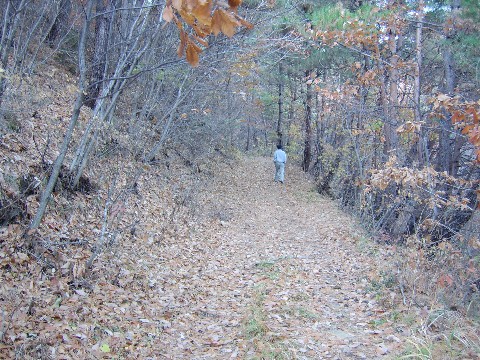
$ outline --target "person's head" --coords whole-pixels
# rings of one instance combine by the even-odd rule
[[[281,144],[277,144],[277,149],[282,149],[282,145]]]

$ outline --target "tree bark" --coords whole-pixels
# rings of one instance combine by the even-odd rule
[[[251,131],[251,122],[249,118],[247,121],[247,137],[245,149],[246,152],[250,151],[250,147]]]
[[[104,0],[96,0],[96,12],[95,35],[94,55],[93,56],[92,72],[89,78],[89,85],[87,89],[87,94],[85,98],[85,105],[93,109],[102,88],[106,63],[108,38],[108,32],[110,15],[106,13],[106,8],[104,4]]]
[[[295,112],[295,103],[297,99],[297,83],[294,78],[293,80],[290,76],[289,84],[290,82],[290,88],[291,98],[289,104],[289,108],[287,118],[287,123],[285,127],[286,129],[284,139],[287,145],[289,144],[290,140],[289,136],[291,124],[294,122]]]
[[[68,20],[70,16],[71,10],[71,0],[61,0],[59,4],[58,12],[55,18],[51,28],[46,37],[46,41],[50,44],[54,44],[59,37],[65,32],[68,27]]]
[[[392,139],[395,136],[392,125],[389,119],[389,109],[387,95],[387,76],[383,65],[379,63],[379,67],[382,73],[381,77],[380,90],[380,102],[379,106],[381,110],[383,117],[383,132],[385,136],[384,144],[383,149],[384,156],[388,158],[393,147],[394,140]]]
[[[314,164],[315,170],[315,176],[319,176],[322,171],[323,171],[322,166],[321,155],[323,151],[323,139],[325,130],[324,117],[324,108],[325,102],[323,94],[316,94],[315,98],[316,100],[316,105],[315,128],[316,132],[315,147],[315,156],[316,160]],[[323,69],[322,74],[323,82],[325,85],[326,77],[326,69]]]
[[[283,122],[283,95],[284,97],[283,91],[284,87],[283,70],[283,65],[281,61],[279,64],[279,71],[278,94],[278,111],[277,130],[276,128],[277,136],[277,144],[282,146],[283,138],[282,132]]]
[[[421,124],[422,120],[421,109],[420,97],[421,93],[421,82],[422,56],[423,50],[422,43],[424,11],[424,0],[419,0],[419,3],[417,11],[417,21],[418,19],[416,30],[416,56],[414,80],[414,116],[416,124]],[[416,143],[416,149],[415,149],[417,161],[420,167],[424,164],[423,149],[423,144],[424,139],[422,133],[422,129],[420,129],[419,137]]]
[[[454,170],[451,165],[452,161],[452,144],[457,141],[461,141],[457,137],[453,128],[450,115],[447,111],[444,111],[444,118],[440,119],[439,136],[439,142],[436,166],[438,171],[445,171],[451,175]],[[443,93],[453,97],[456,83],[455,64],[452,47],[450,43],[456,35],[455,26],[449,26],[447,31],[444,35],[446,42],[443,53],[444,69],[444,84]],[[452,18],[448,20],[454,22],[460,7],[460,0],[453,0],[452,5]],[[455,135],[455,140],[452,142],[452,135]]]
[[[49,200],[59,176],[72,136],[80,114],[80,110],[83,104],[86,79],[86,63],[85,56],[86,40],[91,18],[91,13],[94,0],[88,0],[84,23],[79,41],[79,46],[78,50],[79,58],[79,71],[78,92],[71,117],[70,122],[61,147],[60,152],[55,161],[47,184],[42,194],[39,207],[29,227],[30,230],[38,228],[45,213]]]
[[[304,144],[303,161],[302,165],[303,171],[308,172],[310,167],[311,160],[312,134],[312,100],[313,96],[311,76],[312,74],[312,70],[308,70],[304,73],[307,80],[306,89],[305,112],[305,133]]]
[[[389,73],[389,85],[388,108],[388,133],[386,134],[388,139],[388,150],[395,154],[402,163],[402,157],[401,150],[399,147],[398,135],[396,131],[398,124],[398,85],[399,81],[398,62],[399,62],[398,47],[397,41],[402,37],[397,27],[396,20],[392,20],[393,22],[390,35],[389,36],[390,64]]]
[[[8,67],[9,57],[12,47],[12,43],[19,24],[19,15],[23,11],[28,0],[22,0],[16,3],[16,7],[12,1],[7,1],[7,5],[4,11],[3,21],[0,42],[0,67],[5,71]],[[7,78],[4,73],[0,78],[0,107],[2,104],[3,99],[7,86]]]
[[[450,116],[447,111],[443,111],[444,118],[440,119],[439,136],[439,142],[437,158],[437,171],[445,171],[450,173],[451,153],[451,135],[453,132],[453,128],[451,123]],[[445,79],[444,92],[448,95],[452,96],[454,91],[455,76],[453,55],[451,49],[447,46],[444,51],[443,57],[444,63],[444,71]]]

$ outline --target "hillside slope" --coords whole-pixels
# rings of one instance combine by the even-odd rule
[[[333,203],[318,196],[298,169],[290,168],[286,187],[272,182],[272,163],[264,157],[233,161],[232,166],[219,165],[214,176],[183,204],[177,215],[170,213],[167,220],[161,208],[166,205],[152,198],[153,189],[140,201],[147,204],[151,212],[142,213],[136,236],[124,237],[108,250],[91,273],[87,273],[79,261],[69,264],[66,252],[56,254],[70,270],[58,276],[31,253],[23,253],[17,245],[4,241],[2,283],[4,315],[10,316],[3,327],[4,354],[10,357],[86,358],[108,356],[144,358],[194,359],[211,358],[247,358],[277,356],[289,358],[326,358],[340,356],[370,358],[394,351],[399,345],[398,334],[371,328],[383,309],[366,290],[370,274],[375,274],[372,259],[358,250],[361,237],[353,220],[337,209]],[[79,249],[77,258],[84,259],[85,253]],[[6,244],[17,249],[11,252]]]

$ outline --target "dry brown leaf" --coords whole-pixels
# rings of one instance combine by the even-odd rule
[[[232,14],[220,9],[219,11],[221,16],[220,19],[220,26],[223,33],[228,37],[232,37],[235,33],[235,28],[241,24],[236,20]]]
[[[189,41],[187,45],[186,52],[186,58],[188,62],[189,62],[191,66],[195,67],[199,65],[199,58],[196,45]]]
[[[200,24],[201,25],[194,24],[193,28],[197,36],[204,38],[211,34],[211,30],[210,25],[208,26],[204,26]]]
[[[195,23],[195,18],[190,12],[183,10],[185,9],[179,9],[178,12],[184,21],[189,25],[193,27]]]
[[[188,36],[183,29],[180,32],[180,42],[179,46],[177,50],[177,55],[180,57],[182,57],[184,53],[186,44],[187,44],[188,38]]]
[[[219,8],[214,12],[211,23],[211,29],[212,33],[216,36],[221,32],[221,27],[222,19]]]
[[[206,2],[202,4],[200,2],[192,11],[193,16],[197,19],[200,24],[206,25],[210,26],[211,20],[211,11],[212,7],[210,2]]]
[[[236,10],[240,5],[242,2],[242,0],[228,0],[228,5],[234,10]]]

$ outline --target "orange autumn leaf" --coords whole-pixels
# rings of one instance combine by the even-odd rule
[[[208,48],[208,42],[204,39],[211,34],[217,36],[222,32],[228,37],[232,37],[236,32],[236,28],[242,26],[250,29],[254,26],[236,13],[236,9],[242,2],[242,0],[231,0],[228,2],[214,2],[211,0],[167,0],[163,16],[166,21],[174,20],[180,32],[180,43],[177,50],[178,55],[181,56],[187,52],[188,58],[188,62],[192,64],[198,64],[198,55],[202,50],[198,44]]]
[[[199,62],[199,58],[196,46],[191,42],[188,42],[186,50],[186,58],[190,65],[194,67],[198,66]]]
[[[242,2],[242,0],[228,0],[228,5],[234,10],[236,10],[240,5]]]
[[[182,9],[181,8],[178,12],[184,21],[189,25],[193,27],[195,23],[195,17],[189,12]]]
[[[469,133],[474,127],[474,125],[469,125],[465,126],[462,130],[461,133],[464,134],[464,135]]]
[[[192,10],[192,14],[197,20],[199,22],[204,25],[210,26],[211,20],[211,9],[212,7],[210,2],[205,2],[204,4],[200,3],[195,7]]]
[[[219,10],[220,12],[220,23],[221,31],[228,37],[232,37],[235,33],[235,28],[236,26],[240,26],[240,24],[233,16],[233,15],[223,10]]]
[[[198,54],[202,52],[202,49],[196,44],[192,41],[189,40],[189,45],[193,46],[193,47]]]
[[[465,116],[459,111],[455,111],[452,115],[452,120],[451,118],[452,123],[456,123],[464,120],[465,118]]]
[[[221,32],[221,16],[219,11],[217,8],[214,13],[212,18],[211,25],[211,29],[212,33],[216,36]]]
[[[211,32],[211,30],[209,26],[204,26],[196,24],[195,24],[192,26],[196,34],[197,35],[202,38],[204,38],[208,36]]]
[[[180,43],[177,50],[177,55],[180,57],[182,57],[184,53],[186,44],[187,44],[188,38],[187,34],[182,30],[180,32]]]

